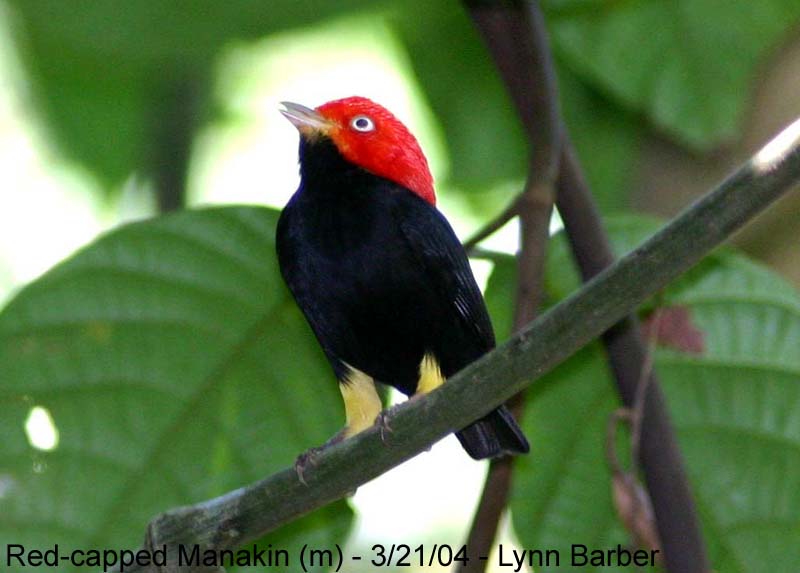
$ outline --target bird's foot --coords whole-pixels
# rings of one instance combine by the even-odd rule
[[[304,485],[308,485],[305,479],[305,473],[308,468],[316,465],[319,455],[329,447],[343,440],[346,436],[345,429],[335,435],[322,445],[317,447],[313,447],[302,453],[295,459],[294,468],[299,480]]]
[[[389,423],[391,416],[391,409],[387,409],[381,411],[376,418],[375,423],[378,427],[380,436],[382,443],[387,444],[387,434],[391,434],[393,431]]]
[[[381,411],[375,419],[375,425],[377,425],[380,433],[381,440],[385,445],[387,442],[387,435],[394,433],[390,423],[396,412],[404,405],[401,403],[392,406]]]
[[[311,448],[297,456],[294,464],[294,468],[298,478],[301,483],[306,486],[308,485],[305,479],[305,473],[309,466],[314,466],[316,463],[318,455],[324,450],[324,446]]]

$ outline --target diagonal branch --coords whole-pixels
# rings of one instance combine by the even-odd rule
[[[393,414],[391,443],[383,444],[378,428],[374,427],[321,453],[317,465],[305,474],[307,486],[301,484],[294,469],[288,468],[256,483],[211,500],[160,514],[148,525],[147,550],[167,543],[169,560],[167,568],[126,566],[126,571],[180,572],[175,555],[177,543],[197,543],[208,549],[225,549],[247,543],[317,508],[347,495],[353,490],[417,454],[456,429],[461,428],[513,396],[636,309],[638,305],[697,262],[776,199],[800,182],[800,119],[711,193],[699,200],[637,249],[625,256],[501,346],[468,367],[425,397],[405,404]]]

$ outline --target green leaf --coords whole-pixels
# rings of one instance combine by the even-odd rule
[[[398,32],[410,55],[410,61],[424,92],[443,127],[451,165],[450,179],[454,183],[474,190],[506,179],[523,177],[527,166],[527,148],[521,126],[489,55],[462,5],[455,0],[437,2],[419,1],[407,2],[396,21]]]
[[[800,2],[780,0],[680,0],[667,2],[656,0],[569,2],[551,0],[545,4],[552,37],[557,52],[580,75],[630,108],[643,112],[657,125],[684,143],[696,149],[706,149],[735,137],[741,123],[751,83],[765,54],[777,45],[800,17]]]
[[[24,289],[0,314],[0,435],[0,482],[7,484],[0,496],[0,537],[33,547],[49,547],[56,541],[66,547],[136,547],[141,542],[146,523],[158,512],[218,495],[290,465],[299,453],[328,439],[342,423],[336,382],[311,333],[280,278],[275,255],[274,237],[277,212],[261,208],[223,208],[190,212],[130,225],[107,235]],[[326,547],[343,540],[353,517],[343,501],[270,536],[268,542],[293,554],[312,537]],[[34,405],[49,410],[60,438],[53,451],[40,451],[29,444],[23,427],[27,416]]]
[[[563,116],[579,160],[598,207],[605,213],[620,212],[630,207],[628,200],[634,172],[633,166],[637,164],[643,130],[635,117],[620,106],[616,105],[576,76],[567,65],[559,62],[559,92]]]
[[[661,348],[656,352],[656,369],[666,395],[702,521],[704,534],[715,570],[729,572],[791,571],[800,568],[800,553],[796,542],[800,529],[800,417],[800,296],[793,288],[767,270],[730,251],[724,249],[706,259],[664,291],[662,305],[686,307],[694,326],[704,334],[705,348],[703,354],[687,354]],[[604,427],[609,415],[619,403],[601,350],[595,343],[540,380],[530,389],[523,426],[532,443],[532,455],[519,460],[512,505],[515,528],[524,547],[559,549],[564,567],[572,543],[582,543],[596,549],[610,548],[629,539],[616,519],[611,500],[610,477],[603,455]],[[610,232],[618,254],[633,247],[657,228],[650,220],[621,217],[610,222]],[[548,288],[560,298],[575,285],[576,281],[562,270],[570,265],[563,234],[553,242],[548,263]],[[509,289],[490,279],[487,297],[496,325],[509,325],[510,311]]]

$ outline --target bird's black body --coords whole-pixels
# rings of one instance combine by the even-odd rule
[[[282,274],[316,335],[340,382],[345,383],[348,367],[354,367],[379,382],[393,386],[409,396],[416,392],[422,358],[427,354],[434,357],[446,379],[495,346],[495,339],[483,299],[475,282],[463,248],[446,220],[434,206],[396,183],[370,173],[344,159],[332,141],[323,137],[310,141],[301,138],[301,185],[282,213],[277,229],[277,248]],[[527,442],[509,413],[503,407],[458,433],[463,445],[473,457],[482,458],[527,451]]]

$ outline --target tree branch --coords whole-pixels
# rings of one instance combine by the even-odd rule
[[[514,314],[514,331],[518,332],[535,317],[541,301],[545,259],[555,192],[555,182],[560,154],[562,130],[555,73],[543,16],[536,1],[498,2],[478,2],[467,0],[465,3],[495,62],[524,126],[530,146],[530,155],[526,185],[521,194],[501,216],[476,236],[480,239],[500,227],[516,214],[520,223],[520,248],[517,258],[518,274]],[[495,539],[499,521],[507,505],[513,471],[513,458],[507,457],[492,461],[468,537],[467,546],[470,554],[487,555]],[[460,563],[457,570],[463,573],[479,573],[485,569],[487,561],[474,560]],[[522,418],[525,403],[524,396],[518,395],[510,399],[509,406],[516,419]]]
[[[468,239],[463,243],[463,247],[469,255],[473,254],[479,243],[499,230],[518,215],[519,205],[519,196],[517,196],[501,213],[483,227],[476,232]]]
[[[461,371],[444,385],[421,399],[405,403],[393,413],[391,443],[382,443],[379,430],[375,427],[324,451],[304,476],[308,486],[301,484],[293,467],[286,469],[256,483],[202,503],[169,511],[156,517],[148,527],[147,542],[150,548],[167,544],[170,555],[174,555],[177,543],[198,543],[210,549],[231,548],[253,540],[317,508],[345,496],[362,485],[431,446],[436,441],[503,403],[636,309],[638,305],[705,256],[741,226],[800,181],[800,121],[796,122],[715,190],[698,201],[643,244],[605,270],[580,289],[495,350]],[[125,567],[127,571],[158,571],[154,568]],[[173,562],[167,571],[178,571]]]

